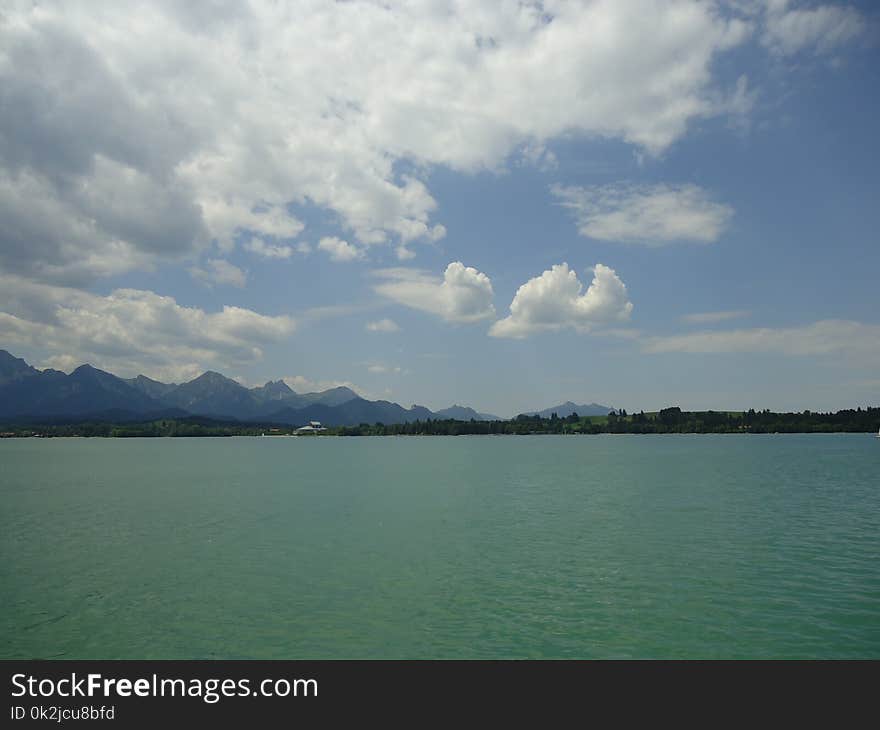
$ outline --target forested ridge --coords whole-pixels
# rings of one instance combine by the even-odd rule
[[[769,410],[727,411],[684,411],[677,407],[669,407],[656,412],[627,413],[624,409],[604,416],[581,416],[575,413],[563,418],[555,416],[521,415],[506,421],[431,419],[395,424],[375,423],[325,429],[320,435],[355,436],[384,435],[515,435],[544,434],[577,435],[699,433],[792,433],[877,432],[880,427],[880,408],[852,409],[831,413],[809,412],[778,413]],[[295,426],[271,423],[259,424],[213,420],[208,418],[191,417],[178,419],[162,419],[139,423],[117,423],[97,421],[48,424],[9,424],[0,426],[0,435],[7,437],[37,436],[48,437],[78,436],[111,437],[166,437],[294,435]]]

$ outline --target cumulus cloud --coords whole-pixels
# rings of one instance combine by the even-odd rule
[[[229,252],[234,246],[236,234],[246,231],[252,233],[252,240],[263,240],[270,243],[273,239],[295,238],[305,227],[303,223],[293,216],[281,205],[259,205],[252,207],[242,201],[232,201],[217,194],[199,201],[203,216],[220,249]]]
[[[593,279],[587,290],[582,294],[583,287],[575,271],[569,269],[567,262],[553,266],[537,277],[531,279],[518,289],[511,303],[509,316],[494,323],[488,333],[495,337],[522,338],[539,332],[573,328],[581,332],[588,332],[597,325],[625,321],[629,319],[633,306],[628,300],[626,287],[614,270],[599,263],[593,269]]]
[[[262,258],[269,259],[289,259],[294,253],[294,247],[289,245],[268,243],[264,240],[259,238],[254,237],[244,244],[244,249]]]
[[[729,206],[713,201],[704,190],[694,185],[635,185],[626,184],[588,187],[567,187],[555,185],[550,190],[561,204],[572,212],[583,236],[605,241],[641,244],[651,246],[660,246],[682,241],[688,242],[709,243],[716,241],[724,231],[733,213]]]
[[[749,310],[728,310],[726,311],[721,311],[697,313],[688,314],[681,317],[682,321],[692,324],[708,324],[746,317],[750,315]]]
[[[400,329],[399,325],[394,321],[388,318],[384,318],[379,320],[366,323],[366,330],[371,332],[388,333],[398,332]]]
[[[830,52],[862,35],[866,29],[866,20],[855,7],[826,4],[810,7],[796,7],[788,0],[768,0],[767,4],[764,31],[762,35],[762,43],[774,53],[785,56],[808,50],[823,53]]]
[[[463,172],[505,167],[511,155],[541,166],[554,160],[548,144],[565,133],[622,140],[655,155],[684,135],[693,120],[729,113],[732,90],[723,88],[714,75],[717,59],[749,36],[748,22],[731,16],[715,4],[691,0],[646,4],[642,1],[525,3],[329,2],[318,0],[208,4],[160,2],[140,4],[46,1],[5,3],[0,32],[0,267],[29,277],[71,283],[153,265],[156,260],[190,259],[214,244],[227,253],[241,237],[287,245],[304,230],[297,209],[311,205],[331,212],[345,237],[361,245],[392,243],[407,257],[411,241],[439,239],[446,231],[435,219],[436,203],[425,182],[433,164]]]
[[[177,259],[194,252],[207,238],[197,209],[176,184],[164,188],[144,174],[128,167],[99,158],[94,161],[89,179],[59,175],[52,180],[26,168],[13,171],[3,166],[3,152],[0,148],[0,217],[4,222],[0,235],[0,269],[37,279],[79,284],[98,276],[106,276],[138,269],[151,269],[157,259]],[[5,105],[0,101],[0,127],[6,114]]]
[[[705,353],[761,352],[791,355],[844,355],[864,364],[880,364],[880,325],[863,323],[847,320],[822,320],[806,325],[787,328],[755,328],[720,331],[709,331],[680,335],[646,338],[644,348],[647,352],[658,353],[672,352]]]
[[[247,278],[246,272],[227,261],[222,259],[209,259],[204,268],[194,267],[190,268],[190,272],[193,277],[205,283],[219,285],[230,285],[241,289],[245,286]]]
[[[404,245],[399,245],[395,250],[396,255],[398,259],[402,261],[409,260],[415,258],[416,254],[409,248]]]
[[[450,322],[468,323],[494,317],[495,311],[492,302],[494,294],[490,278],[485,274],[472,267],[466,267],[462,262],[452,262],[447,267],[441,280],[416,269],[394,268],[374,271],[373,275],[387,280],[375,286],[376,292],[405,306],[432,313]]]
[[[131,376],[142,373],[155,378],[176,380],[185,379],[208,369],[230,369],[262,359],[264,346],[284,340],[295,330],[295,321],[289,316],[268,316],[241,307],[225,306],[217,313],[180,305],[171,297],[134,289],[118,289],[103,297],[70,288],[33,283],[14,276],[0,276],[0,341],[38,351],[51,352],[55,362],[66,365],[87,362],[121,375]]]
[[[364,258],[364,254],[362,250],[344,240],[334,237],[325,237],[320,240],[318,244],[318,249],[324,251],[329,255],[331,260],[337,262],[349,262],[355,260]]]

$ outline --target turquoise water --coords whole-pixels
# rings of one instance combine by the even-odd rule
[[[868,435],[693,436],[130,439],[2,440],[0,446],[0,655],[4,658],[151,658],[880,657],[880,441]]]

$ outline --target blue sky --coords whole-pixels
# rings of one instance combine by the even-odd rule
[[[0,32],[0,214],[8,222],[0,236],[0,345],[42,367],[69,369],[86,361],[120,374],[180,380],[214,368],[251,385],[282,377],[299,391],[346,382],[364,395],[437,408],[460,402],[505,416],[571,399],[647,411],[675,403],[687,408],[837,409],[879,403],[880,334],[876,281],[880,279],[877,13],[871,4],[767,1],[681,2],[416,3],[145,5],[128,14],[109,4],[13,4]]]

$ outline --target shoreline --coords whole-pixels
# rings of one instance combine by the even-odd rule
[[[113,438],[151,437],[172,437],[177,438],[245,436],[270,438],[353,436],[573,435],[756,434],[813,433],[851,433],[876,434],[880,425],[880,408],[873,407],[844,410],[835,413],[799,412],[776,413],[769,410],[727,411],[683,411],[680,407],[675,406],[652,412],[627,413],[625,409],[602,416],[579,416],[575,413],[560,418],[554,413],[547,417],[523,414],[507,420],[418,419],[399,423],[364,422],[354,425],[324,425],[316,421],[304,427],[294,422],[240,421],[222,417],[194,416],[137,420],[136,416],[115,420],[106,414],[87,416],[51,416],[41,420],[9,421],[0,424],[0,438],[108,437]]]
[[[683,431],[679,432],[658,432],[640,433],[628,432],[570,433],[539,432],[529,433],[492,433],[426,434],[422,433],[408,434],[404,433],[388,434],[362,434],[354,435],[342,434],[263,436],[259,434],[146,435],[127,436],[121,435],[17,435],[0,437],[0,441],[10,440],[67,440],[100,439],[107,440],[164,439],[179,440],[192,439],[265,438],[274,440],[328,438],[411,438],[428,437],[432,438],[499,437],[526,437],[543,436],[566,437],[604,437],[642,436],[655,437],[690,436],[787,436],[806,435],[823,436],[858,435],[876,438],[880,438],[874,431],[836,431],[732,432]]]

